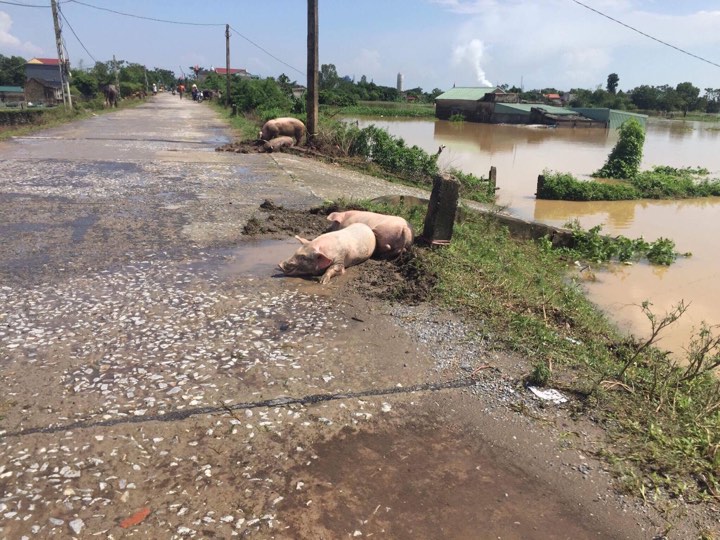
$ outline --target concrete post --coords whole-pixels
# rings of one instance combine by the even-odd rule
[[[449,243],[452,236],[459,196],[459,183],[452,175],[440,174],[433,179],[433,187],[424,224],[424,228],[421,240],[430,245],[441,245]]]
[[[488,190],[490,194],[494,194],[497,188],[496,189],[497,179],[497,170],[495,166],[491,166],[489,173],[489,185]]]

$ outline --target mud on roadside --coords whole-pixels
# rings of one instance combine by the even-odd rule
[[[410,304],[415,304],[428,300],[436,280],[436,276],[423,267],[419,256],[419,247],[413,246],[411,250],[392,260],[373,258],[360,265],[357,277],[346,285],[350,290],[368,299],[392,299]],[[265,200],[259,207],[258,211],[248,221],[243,230],[244,237],[256,240],[286,238],[289,234],[311,239],[330,230],[330,224],[326,217],[333,212],[362,208],[358,205],[333,203],[307,210],[293,210],[282,207],[269,200]]]

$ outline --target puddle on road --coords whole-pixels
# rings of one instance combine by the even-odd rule
[[[266,277],[281,276],[282,272],[278,268],[278,263],[291,255],[300,244],[293,238],[282,240],[268,240],[247,242],[237,248],[228,251],[225,262],[221,264],[218,270],[220,277],[227,279],[237,277]]]
[[[215,274],[222,280],[231,280],[241,278],[281,278],[273,281],[280,286],[292,286],[305,293],[322,296],[332,296],[335,287],[320,285],[316,276],[285,276],[278,267],[279,262],[283,261],[295,252],[300,245],[294,237],[278,240],[250,240],[235,248],[212,252],[208,258],[190,265],[191,270],[197,274],[208,272]],[[334,278],[332,282],[337,283],[341,280],[352,279],[356,272],[356,268],[349,268],[344,276]]]

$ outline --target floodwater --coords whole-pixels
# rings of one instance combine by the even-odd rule
[[[430,152],[437,152],[439,145],[445,145],[439,160],[441,167],[453,167],[472,174],[487,176],[490,166],[496,166],[498,175],[498,201],[516,216],[558,226],[576,218],[585,229],[601,224],[603,234],[645,238],[649,242],[661,237],[674,239],[678,253],[692,252],[692,257],[681,258],[669,268],[640,263],[594,271],[596,280],[586,282],[589,297],[623,329],[640,337],[649,335],[650,325],[639,306],[645,300],[651,301],[653,313],[661,315],[682,301],[691,306],[682,318],[662,334],[658,345],[681,355],[693,332],[704,321],[710,325],[720,325],[720,287],[715,286],[720,274],[720,198],[694,199],[678,201],[561,202],[535,200],[537,176],[545,169],[572,173],[585,178],[601,167],[617,140],[617,132],[601,129],[579,129],[462,123],[434,120],[391,120],[381,119],[359,119],[360,127],[374,124]],[[701,166],[711,170],[711,177],[720,178],[720,130],[715,123],[652,120],[648,123],[642,168],[665,164],[676,167]]]

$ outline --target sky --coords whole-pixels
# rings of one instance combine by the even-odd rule
[[[690,56],[632,30],[570,0],[319,0],[319,64],[334,64],[339,74],[394,87],[401,72],[405,89],[419,87],[426,91],[462,86],[515,85],[527,90],[552,87],[562,90],[605,87],[608,74],[618,73],[619,89],[627,91],[642,84],[674,86],[687,80],[700,88],[720,88],[720,0],[580,0],[585,5],[642,32],[705,60]],[[121,60],[174,71],[177,75],[190,74],[190,66],[225,67],[225,23],[231,26],[231,66],[263,77],[285,75],[303,85],[306,81],[307,2],[298,0],[58,0],[64,21],[62,30],[65,46],[72,67],[91,67],[95,61]],[[57,57],[50,0],[0,0],[0,55],[25,57]]]

